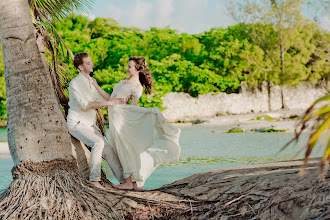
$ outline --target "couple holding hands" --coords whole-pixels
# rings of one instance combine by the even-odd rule
[[[143,191],[143,186],[146,180],[155,169],[160,165],[176,162],[178,161],[181,149],[179,143],[180,129],[168,124],[162,113],[157,107],[151,108],[147,108],[136,106],[144,90],[145,94],[150,94],[152,89],[152,77],[146,63],[144,57],[136,56],[130,58],[126,69],[129,77],[121,80],[114,86],[112,94],[105,92],[90,75],[93,71],[93,63],[87,53],[77,53],[74,58],[74,65],[80,72],[76,77],[71,80],[69,87],[69,110],[67,118],[67,124],[70,134],[91,148],[90,171],[89,179],[97,188],[105,189],[99,182],[101,179],[101,162],[103,157],[110,167],[114,175],[120,184],[113,187],[124,190]],[[109,126],[110,137],[104,137],[96,126],[96,108],[108,108]]]

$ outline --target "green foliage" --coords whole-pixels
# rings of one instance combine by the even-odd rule
[[[227,133],[241,133],[245,132],[241,129],[231,129],[226,132]]]
[[[269,133],[280,132],[284,132],[287,130],[283,129],[276,129],[270,128],[272,129],[268,129],[259,131],[261,133]]]
[[[152,107],[156,106],[162,109],[162,97],[168,92],[183,92],[195,97],[201,94],[223,92],[232,93],[238,92],[242,83],[246,83],[250,86],[257,86],[266,81],[281,85],[298,85],[303,82],[308,81],[315,83],[321,80],[329,80],[329,34],[319,28],[315,23],[306,21],[281,27],[285,48],[284,73],[281,69],[280,50],[278,33],[272,25],[259,23],[246,25],[242,24],[234,25],[227,28],[214,28],[199,35],[180,34],[168,28],[161,29],[155,28],[145,31],[136,28],[122,27],[116,20],[107,18],[98,18],[92,21],[81,15],[70,15],[69,17],[59,20],[55,20],[52,24],[64,41],[74,54],[85,51],[90,55],[94,64],[94,71],[93,75],[104,90],[111,94],[114,84],[126,77],[126,68],[129,57],[136,55],[144,56],[147,61],[150,70],[154,78],[154,87],[151,95],[143,94],[138,105],[146,107]],[[0,56],[0,85],[1,119],[5,120],[5,91],[2,60]],[[76,75],[77,71],[73,66],[72,61],[67,64],[72,74],[68,76],[69,80]]]

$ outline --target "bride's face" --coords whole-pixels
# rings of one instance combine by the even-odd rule
[[[135,62],[132,60],[128,62],[128,66],[126,67],[127,73],[128,75],[132,76],[138,74],[138,72],[135,67],[136,63],[135,65]]]

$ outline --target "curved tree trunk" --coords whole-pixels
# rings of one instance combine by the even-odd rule
[[[12,170],[13,180],[9,187],[0,193],[0,219],[103,219],[127,217],[132,218],[146,218],[157,215],[163,216],[167,213],[175,213],[190,209],[190,206],[179,200],[173,201],[169,204],[151,199],[141,198],[133,194],[129,196],[115,190],[107,192],[94,187],[90,185],[84,175],[89,168],[87,161],[80,160],[76,161],[72,153],[71,139],[66,126],[65,120],[58,103],[47,67],[44,63],[37,46],[35,33],[31,18],[28,0],[11,0],[9,1],[0,1],[0,36],[4,61],[7,98],[8,130],[8,141],[11,155],[15,165]],[[82,155],[87,159],[83,146],[77,142],[73,141],[76,156]]]
[[[43,62],[36,43],[36,39],[29,9],[28,1],[22,0],[0,1],[0,27],[1,41],[4,61],[7,101],[7,119],[8,141],[11,155],[14,161],[15,165],[28,161],[37,162],[59,158],[66,159],[72,159],[72,154],[70,142],[70,138],[63,115],[60,109],[53,89],[48,71]]]
[[[7,90],[8,112],[8,138],[10,151],[15,163],[12,173],[13,181],[9,187],[0,193],[0,219],[109,219],[113,218],[146,219],[156,218],[161,219],[221,219],[244,219],[248,218],[261,219],[289,219],[323,217],[329,214],[329,182],[318,181],[313,171],[304,182],[304,177],[296,178],[298,164],[260,165],[253,167],[233,168],[202,173],[176,182],[161,189],[142,193],[121,191],[113,189],[103,191],[90,185],[82,173],[90,167],[82,165],[86,162],[72,159],[86,154],[79,142],[73,141],[75,149],[73,156],[71,149],[71,140],[66,127],[63,115],[58,105],[47,69],[43,64],[37,46],[27,0],[11,0],[9,1],[0,1],[0,35],[4,58]],[[329,179],[328,173],[325,179]]]

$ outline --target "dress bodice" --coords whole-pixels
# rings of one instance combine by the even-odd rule
[[[131,98],[134,97],[140,98],[143,92],[134,86],[130,84],[126,83],[123,83],[121,79],[114,87],[111,96],[111,98],[116,95],[116,98],[121,98],[127,101],[125,102],[128,103]]]

